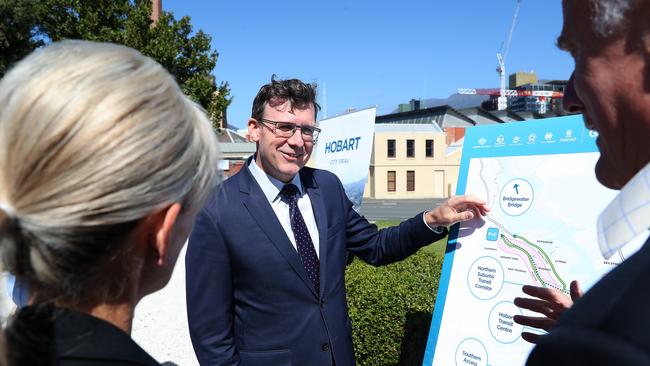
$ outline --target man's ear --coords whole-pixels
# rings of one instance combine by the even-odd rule
[[[151,219],[154,220],[153,225],[153,241],[152,245],[157,257],[156,263],[160,266],[168,265],[168,251],[171,244],[172,236],[172,231],[181,211],[181,207],[180,203],[175,203],[154,214]]]
[[[259,140],[260,136],[260,132],[261,125],[255,119],[251,118],[248,121],[248,131],[247,138],[251,141],[256,142]]]

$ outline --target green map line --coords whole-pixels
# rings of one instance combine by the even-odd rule
[[[562,285],[561,291],[566,292],[566,284],[557,272],[550,258],[544,250],[535,244],[531,242],[524,237],[520,235],[515,234],[506,229],[504,226],[488,215],[485,218],[496,225],[500,228],[502,232],[505,232],[510,235],[514,238],[519,238],[525,241],[525,242],[538,250],[548,262],[550,266],[553,273],[557,278]],[[511,243],[505,238],[504,234],[500,234],[505,243],[506,241],[506,245],[513,246],[517,249],[521,250],[528,257],[535,274],[540,280],[544,287],[548,286],[555,287],[543,281],[537,272],[536,266],[529,253],[525,249],[515,245],[516,244]]]
[[[557,272],[550,258],[545,252],[544,250],[535,244],[531,242],[524,237],[516,234],[512,236],[516,239],[517,238],[519,238],[523,240],[523,241],[539,250],[541,254],[545,257],[550,266],[552,271],[555,275],[562,285],[562,289],[561,289],[564,293],[566,290],[566,283],[565,283]]]
[[[531,255],[523,248],[511,242],[506,238],[504,234],[500,234],[501,238],[506,245],[515,249],[517,249],[523,252],[527,257],[533,269],[534,274],[543,285],[546,285],[546,283],[541,277],[537,270],[537,267]]]

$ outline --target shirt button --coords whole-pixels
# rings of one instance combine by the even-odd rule
[[[324,308],[325,304],[325,301],[321,299],[320,302],[320,307],[323,308]]]
[[[330,349],[330,347],[328,343],[324,343],[321,348],[323,352],[324,351],[329,351]]]

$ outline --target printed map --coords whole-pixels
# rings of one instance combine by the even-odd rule
[[[522,327],[512,321],[515,314],[534,315],[517,308],[513,302],[514,297],[522,296],[521,287],[525,284],[555,288],[568,294],[569,283],[576,278],[584,289],[589,288],[603,275],[639,248],[643,241],[618,253],[608,260],[603,259],[596,240],[596,218],[617,193],[598,184],[594,177],[593,168],[599,156],[597,152],[570,153],[491,157],[484,153],[465,161],[466,183],[464,192],[477,195],[488,201],[491,211],[485,220],[475,220],[459,227],[456,242],[451,244],[452,253],[447,255],[436,306],[424,364],[440,366],[458,365],[494,366],[523,366],[532,346],[521,338]],[[534,329],[524,329],[530,332],[540,332]]]

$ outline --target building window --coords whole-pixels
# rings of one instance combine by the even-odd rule
[[[387,178],[387,191],[390,192],[395,192],[396,190],[396,171],[388,171]]]
[[[407,185],[407,191],[415,191],[415,171],[407,171],[407,182],[406,187]]]
[[[392,158],[394,158],[396,155],[395,149],[396,145],[396,140],[392,139],[388,139],[390,140],[387,140],[387,157]]]
[[[411,139],[407,139],[406,142],[407,157],[411,158],[415,156],[415,149],[414,147],[415,143],[414,143],[415,141]]]
[[[434,157],[434,151],[433,153],[434,144],[434,140],[432,139],[427,139],[426,142],[426,148],[425,146],[426,153],[426,157]]]

